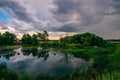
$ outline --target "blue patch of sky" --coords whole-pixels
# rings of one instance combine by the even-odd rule
[[[0,21],[7,24],[10,24],[9,20],[8,20],[10,17],[6,15],[1,11],[0,12]]]

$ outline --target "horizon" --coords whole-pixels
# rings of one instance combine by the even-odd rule
[[[25,33],[29,33],[30,34],[37,33],[46,30],[50,36],[50,39],[54,39],[56,40],[63,36],[67,35],[65,34],[73,35],[73,34],[89,32],[97,35],[104,38],[105,39],[120,39],[120,1],[116,0],[91,0],[93,1],[85,0],[60,0],[45,0],[47,1],[41,0],[37,1],[29,0],[30,1],[26,0],[0,0],[0,32],[2,33],[6,31],[8,31],[15,34],[19,37]]]

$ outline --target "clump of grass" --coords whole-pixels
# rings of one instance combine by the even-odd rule
[[[120,72],[116,72],[110,73],[109,72],[100,76],[96,77],[96,80],[119,80],[120,78]]]

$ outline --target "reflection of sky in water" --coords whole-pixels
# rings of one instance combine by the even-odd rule
[[[52,54],[52,52],[48,52],[49,56],[47,59],[48,60],[44,60],[43,56],[42,58],[41,56],[40,58],[32,56],[32,54],[28,55],[25,56],[21,51],[21,49],[19,49],[18,48],[17,53],[21,53],[18,55],[19,54],[15,54],[15,56],[10,57],[9,60],[8,60],[3,57],[0,58],[0,62],[7,62],[12,69],[16,69],[20,71],[25,71],[31,74],[34,74],[32,73],[36,74],[40,72],[41,73],[46,73],[46,72],[55,75],[53,74],[58,74],[71,71],[74,69],[78,69],[79,67],[79,69],[85,67],[87,63],[83,60],[79,58],[76,58],[71,55],[64,56],[66,55],[64,54]]]
[[[7,60],[7,59],[3,57],[0,58],[0,63],[4,63],[5,62],[6,64]]]

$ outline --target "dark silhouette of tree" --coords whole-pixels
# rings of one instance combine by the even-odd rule
[[[44,33],[45,37],[49,37],[49,35],[47,31],[45,29]]]
[[[0,34],[0,44],[3,44],[3,37],[1,33]]]
[[[60,41],[64,43],[68,43],[81,44],[87,46],[103,46],[107,43],[104,39],[103,41],[103,38],[100,37],[95,35],[96,34],[88,33],[84,33],[82,34],[77,34],[72,36],[68,36],[60,38]]]
[[[50,40],[48,38],[49,36],[47,31],[42,32],[44,33],[39,33],[37,34],[39,42],[40,41],[45,41]]]
[[[37,36],[38,35],[34,34],[31,36],[28,34],[24,34],[21,40],[23,45],[38,45],[38,41]]]
[[[15,36],[16,38],[15,34],[8,32],[6,32],[2,34],[0,32],[0,44],[13,44],[14,42]]]
[[[32,41],[32,37],[28,34],[24,34],[21,40],[23,45],[24,44],[30,45]]]
[[[32,36],[32,45],[38,45],[39,41],[38,43],[37,35],[35,34],[34,34]]]
[[[71,39],[70,36],[64,36],[66,37],[61,37],[60,40],[60,42],[64,43],[68,44],[66,43],[71,43]]]

